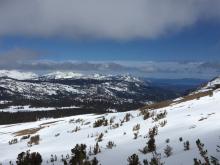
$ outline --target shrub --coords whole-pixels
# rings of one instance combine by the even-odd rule
[[[190,145],[189,141],[185,141],[187,142],[184,142],[184,151],[190,150]]]
[[[179,141],[182,142],[183,140],[182,136],[181,138],[180,136]]]
[[[140,124],[138,124],[133,127],[133,131],[138,131],[140,128]]]
[[[55,138],[56,137],[60,136],[60,133],[56,133],[58,134],[55,134]]]
[[[167,156],[165,157],[168,157],[172,155],[172,149],[173,151],[172,146],[171,148],[168,144],[164,150],[164,154]]]
[[[83,119],[78,118],[75,122],[75,123],[79,123],[83,122]]]
[[[103,118],[95,121],[93,125],[94,128],[103,126],[107,126],[108,124],[108,120],[103,117]]]
[[[91,161],[91,165],[98,165],[99,162],[95,156]]]
[[[52,154],[50,159],[50,163],[51,161],[52,163],[57,161],[57,156]]]
[[[169,143],[170,141],[169,137],[168,139],[165,140],[166,143]]]
[[[117,124],[116,122],[114,125],[113,124],[111,128],[114,129],[118,128],[119,126],[118,122]]]
[[[106,146],[108,149],[111,149],[116,146],[113,141],[109,141]]]
[[[128,161],[128,165],[141,165],[140,160],[139,162],[139,158],[137,154],[132,154],[134,155],[129,156],[127,160]]]
[[[153,158],[152,156],[150,163],[149,161],[149,165],[162,165],[165,163],[161,162],[161,154],[155,152],[151,153],[153,154]]]
[[[138,132],[134,132],[134,139],[137,139],[139,132],[137,131]]]
[[[10,145],[18,143],[18,142],[17,138],[15,138],[13,139],[8,142],[9,144]]]
[[[65,165],[69,164],[67,163],[67,159],[69,159],[69,155],[67,154],[65,158],[63,157],[65,156],[61,155],[61,161],[62,161],[64,165]]]
[[[126,113],[125,118],[124,116],[123,122],[127,122],[130,121],[131,115],[130,113]]]
[[[157,121],[166,117],[167,113],[166,109],[164,112],[159,112],[161,113],[157,114],[156,115],[153,119],[155,121]]]
[[[22,141],[23,140],[31,138],[30,137],[30,135],[26,135],[22,136],[20,140]]]
[[[156,150],[155,140],[154,137],[151,137],[148,141],[146,146],[141,150],[138,150],[144,154],[146,154],[150,152],[152,152]]]
[[[148,146],[146,146],[142,149],[139,149],[140,152],[144,154],[146,154],[150,151],[148,151]]]
[[[84,124],[84,125],[88,125],[92,122],[87,122],[85,123]]]
[[[77,125],[73,131],[72,129],[72,134],[74,132],[78,132],[81,128],[78,126]]]
[[[154,136],[158,134],[158,127],[156,126],[152,127],[154,128],[149,129],[148,136],[150,137]]]
[[[143,115],[143,119],[145,120],[151,117],[152,117],[153,113],[152,114],[147,110],[141,110],[140,115]]]
[[[162,128],[163,127],[167,124],[167,120],[162,120],[164,121],[159,122],[159,124]]]
[[[96,142],[100,142],[104,139],[102,139],[104,135],[102,132],[101,134],[99,134],[96,140],[98,141]]]
[[[149,165],[149,163],[147,159],[144,159],[143,162],[144,165]]]
[[[152,152],[156,150],[155,140],[154,136],[157,135],[158,131],[158,127],[156,126],[151,129],[149,129],[149,134],[148,132],[149,136],[149,139],[147,143],[147,147],[146,145],[142,150],[138,150],[144,154],[149,153],[147,152]]]
[[[96,155],[101,152],[101,150],[99,146],[98,141],[94,147],[93,151],[94,155]]]
[[[156,150],[155,140],[154,137],[151,137],[147,143],[148,147],[148,152],[152,152]]]
[[[145,111],[144,115],[143,113],[143,119],[145,120],[149,118],[150,118],[150,113],[148,111]]]
[[[31,145],[33,144],[38,145],[40,140],[40,136],[38,135],[34,135],[36,136],[31,136],[30,141],[29,140],[28,144]]]
[[[196,159],[195,157],[194,159],[194,165],[202,165],[201,161]]]
[[[112,125],[114,123],[115,117],[111,117],[110,120],[110,125]]]
[[[76,121],[74,119],[70,119],[69,122],[70,123],[74,123]]]

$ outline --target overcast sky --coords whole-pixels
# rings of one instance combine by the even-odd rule
[[[11,0],[0,0],[0,69],[13,69],[42,71],[55,70],[87,71],[102,72],[129,73],[137,74],[145,76],[172,77],[210,77],[219,75],[220,69],[220,1],[218,0],[61,0],[21,0],[17,1]]]

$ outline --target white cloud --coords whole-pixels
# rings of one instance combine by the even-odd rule
[[[20,61],[11,63],[9,59],[9,63],[0,63],[0,69],[13,69],[44,72],[60,70],[81,72],[88,73],[100,73],[121,74],[128,73],[137,75],[144,76],[158,77],[158,75],[163,76],[167,76],[172,75],[178,77],[185,75],[190,77],[196,75],[198,77],[202,76],[206,77],[217,76],[219,73],[220,63],[195,62],[175,62],[169,61],[171,62],[147,61],[135,61],[137,62],[129,61],[101,61],[97,62],[90,61],[86,62],[74,61],[50,61],[28,60]]]
[[[62,37],[79,38],[83,37],[98,38],[103,38],[119,40],[128,40],[136,38],[154,38],[167,33],[180,30],[185,27],[191,26],[200,20],[208,20],[210,19],[219,20],[220,16],[220,0],[137,0],[30,0],[21,0],[17,1],[11,0],[2,0],[0,3],[0,36],[7,36],[20,35],[42,37]]]
[[[1,59],[0,62],[0,69],[13,69],[33,71],[40,72],[45,72],[58,70],[73,71],[87,73],[102,73],[121,74],[128,73],[137,75],[141,76],[152,77],[168,77],[172,78],[183,77],[208,77],[212,77],[216,76],[220,74],[220,62],[184,62],[162,61],[90,61],[86,62],[78,61],[69,61],[71,60],[63,61],[54,61],[40,60],[41,54],[42,53],[27,49],[15,48],[0,54]]]

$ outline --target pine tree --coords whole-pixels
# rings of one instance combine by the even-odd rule
[[[41,155],[37,152],[30,153],[30,151],[25,151],[27,152],[23,152],[19,154],[18,155],[16,163],[18,165],[41,165],[42,161],[42,159]]]
[[[69,165],[83,165],[84,159],[85,161],[87,157],[86,152],[86,147],[88,147],[84,144],[80,144],[82,145],[77,144],[71,151],[72,152],[72,156],[69,163],[71,164]]]
[[[148,142],[147,141],[148,148],[148,152],[152,152],[156,150],[156,148],[154,136],[150,137],[150,138]]]

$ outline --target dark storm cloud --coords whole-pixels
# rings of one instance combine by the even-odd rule
[[[0,0],[0,36],[11,36],[18,35],[25,36],[48,37],[62,37],[79,38],[83,37],[92,38],[103,38],[119,40],[130,40],[136,38],[154,38],[172,31],[177,31],[189,26],[194,25],[197,21],[213,19],[215,21],[219,21],[220,15],[220,0],[16,0]]]

